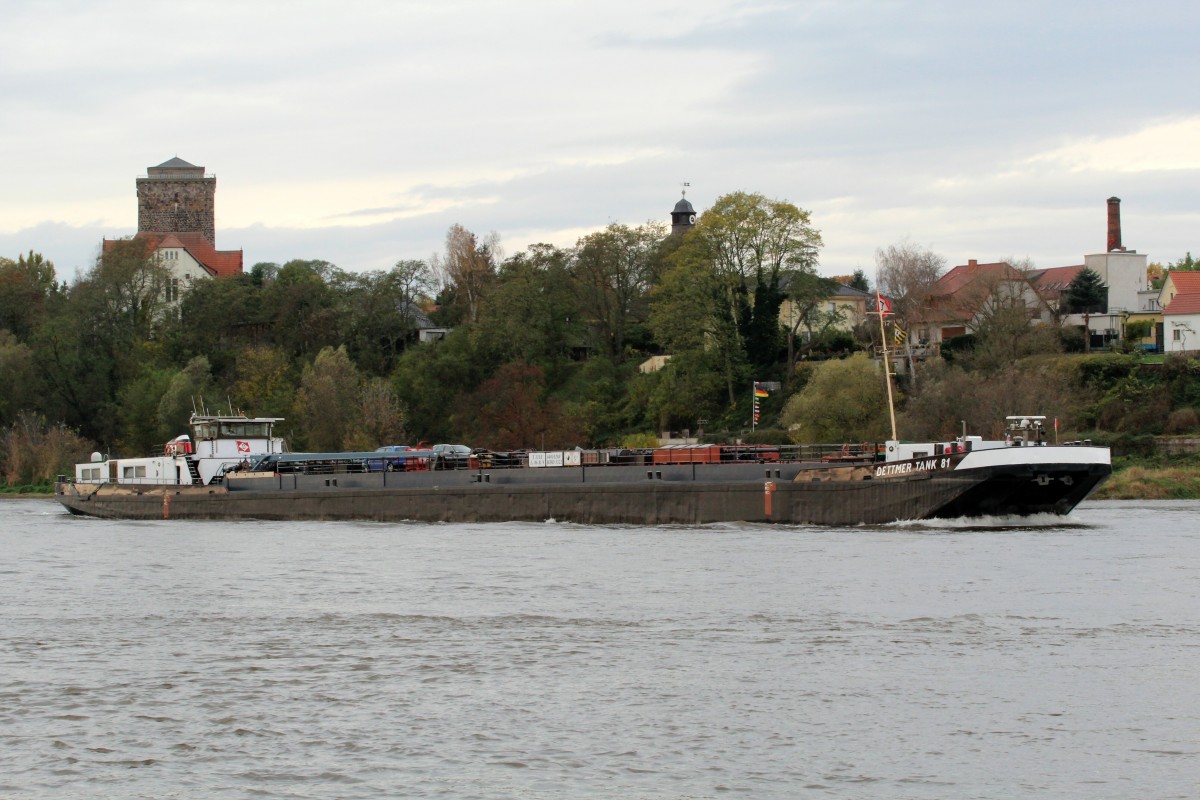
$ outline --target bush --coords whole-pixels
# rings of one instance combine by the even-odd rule
[[[758,428],[755,430],[745,434],[741,437],[744,444],[777,444],[789,442],[787,430],[779,428]]]
[[[53,481],[60,474],[74,474],[74,465],[86,459],[94,445],[63,426],[47,426],[45,420],[30,412],[20,411],[7,431],[0,435],[0,474],[9,486],[23,486]]]
[[[1169,414],[1164,430],[1165,434],[1181,434],[1197,432],[1200,428],[1200,415],[1195,408],[1177,408]]]

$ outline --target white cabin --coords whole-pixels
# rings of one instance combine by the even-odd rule
[[[284,440],[273,435],[273,425],[282,418],[249,418],[242,415],[193,415],[190,424],[193,434],[179,436],[167,443],[162,456],[116,459],[107,458],[95,452],[90,463],[76,464],[75,479],[77,483],[93,484],[108,483],[154,485],[168,484],[172,485],[209,484],[213,478],[233,469],[247,467],[260,456],[285,453]]]

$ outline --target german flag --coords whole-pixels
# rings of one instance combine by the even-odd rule
[[[769,396],[769,392],[763,388],[756,382],[754,385],[754,396],[757,398],[765,398]]]

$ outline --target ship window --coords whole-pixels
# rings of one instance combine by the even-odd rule
[[[256,422],[240,422],[236,423],[221,423],[221,437],[226,438],[269,438],[270,430],[270,423]]]
[[[146,477],[146,466],[125,466],[123,469],[123,477],[127,479],[132,478],[142,478]]]

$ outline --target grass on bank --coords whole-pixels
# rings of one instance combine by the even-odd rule
[[[1091,495],[1091,499],[1153,500],[1176,499],[1200,499],[1200,468],[1194,466],[1176,467],[1150,467],[1134,465],[1115,470],[1113,475]]]
[[[49,496],[54,494],[54,483],[29,484],[23,485],[10,485],[0,481],[0,497],[31,496]]]

